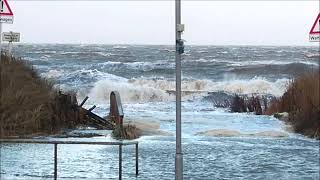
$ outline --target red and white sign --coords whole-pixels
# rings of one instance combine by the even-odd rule
[[[320,24],[319,26],[320,22],[320,13],[319,13],[317,18],[312,27],[309,34],[309,41],[314,42],[319,42],[320,40]]]
[[[0,0],[0,23],[7,23],[12,24],[13,22],[13,14],[11,9],[7,1],[8,0]]]

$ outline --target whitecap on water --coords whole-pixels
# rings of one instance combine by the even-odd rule
[[[58,70],[52,69],[54,70],[49,70],[48,72],[44,73],[41,74],[41,76],[51,79],[53,78],[57,78],[61,76],[62,74],[63,76],[64,71],[62,70]]]

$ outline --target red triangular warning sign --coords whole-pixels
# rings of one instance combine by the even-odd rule
[[[12,10],[11,9],[7,1],[8,0],[0,0],[0,15],[13,16]]]
[[[319,13],[317,18],[316,19],[316,20],[313,25],[311,29],[309,34],[320,34],[320,24],[319,26],[320,20],[320,13]]]

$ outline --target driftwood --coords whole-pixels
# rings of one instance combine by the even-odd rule
[[[88,99],[90,97],[86,96],[84,100],[83,100],[79,106],[80,107],[82,107]]]
[[[88,97],[86,97],[78,107],[77,105],[77,109],[80,115],[81,120],[80,121],[84,124],[98,129],[102,129],[113,130],[115,126],[115,124],[111,121],[108,119],[104,119],[91,111],[97,107],[95,105],[89,109],[86,109],[82,107],[88,99]]]

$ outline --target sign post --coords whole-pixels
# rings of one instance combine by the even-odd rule
[[[2,23],[14,24],[13,23],[13,13],[7,1],[8,0],[0,0],[0,34],[2,34]],[[0,54],[2,53],[1,40],[1,36],[0,39]],[[0,57],[1,59],[1,55]]]
[[[181,137],[181,56],[184,52],[184,43],[182,39],[181,40],[181,35],[184,30],[184,26],[181,22],[181,0],[175,0],[175,26],[176,40],[175,45],[176,51],[175,49],[176,77],[176,145],[175,166],[175,179],[178,180],[183,180],[183,159]]]
[[[2,40],[5,41],[9,42],[8,45],[8,53],[11,57],[12,52],[11,54],[12,50],[12,42],[20,42],[20,33],[9,31],[11,32],[3,32],[2,36]]]
[[[309,36],[309,41],[312,42],[319,42],[320,40],[320,13],[319,13],[310,31]]]

